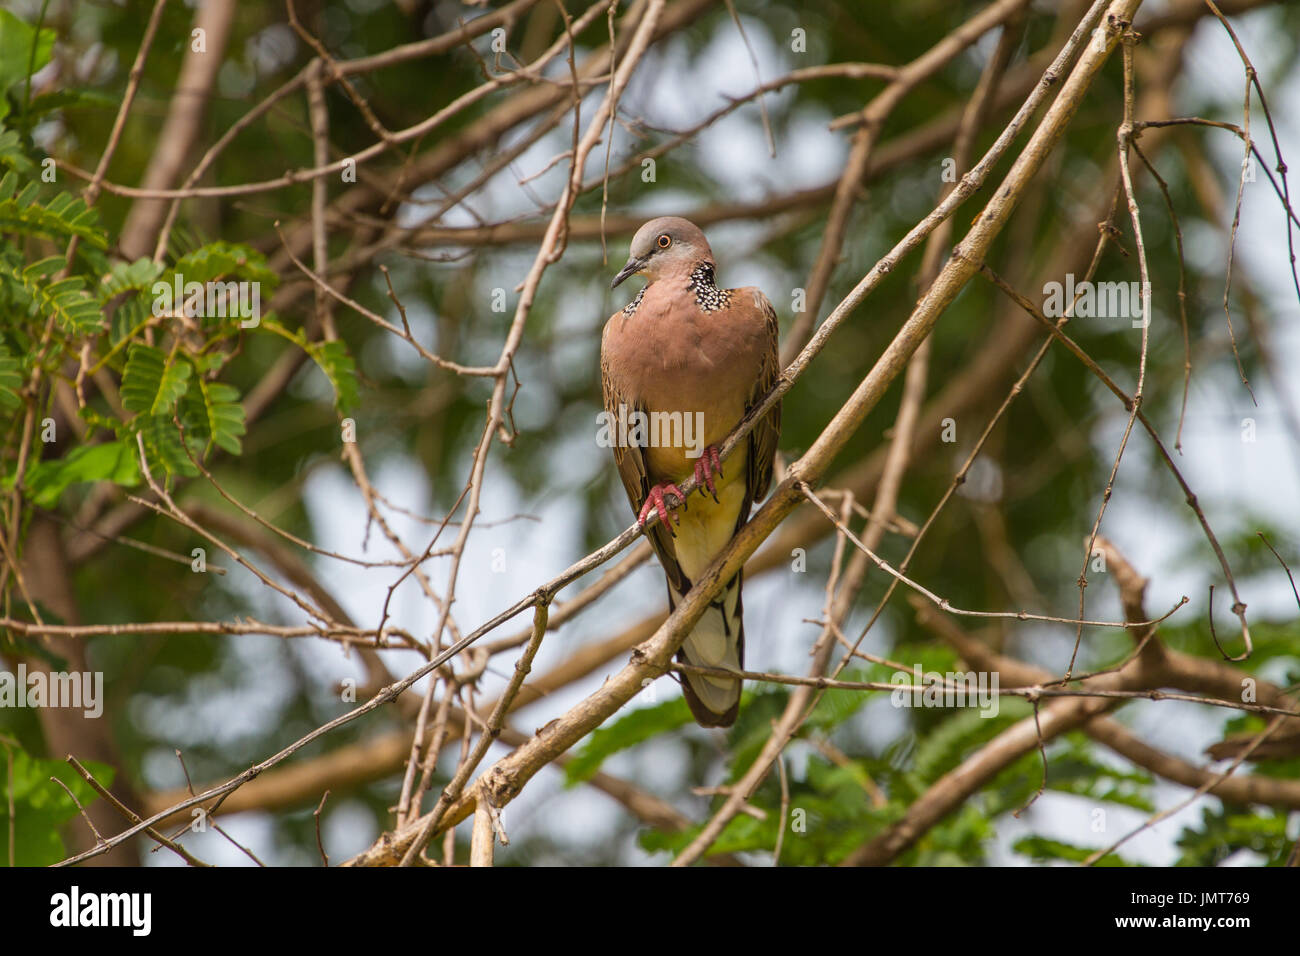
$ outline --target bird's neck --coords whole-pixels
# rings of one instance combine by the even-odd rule
[[[700,309],[708,314],[728,306],[732,290],[720,289],[716,282],[714,266],[712,262],[705,260],[697,264],[688,275],[687,290],[693,294]]]
[[[715,268],[710,260],[701,260],[688,270],[684,269],[667,274],[660,274],[651,279],[623,309],[624,314],[629,317],[635,314],[643,299],[654,288],[654,295],[673,294],[667,290],[682,289],[692,295],[701,311],[705,313],[712,313],[724,308],[731,302],[732,290],[720,288],[716,283]]]

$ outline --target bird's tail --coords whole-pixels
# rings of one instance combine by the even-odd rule
[[[710,605],[676,654],[679,661],[699,666],[718,667],[743,670],[744,644],[742,598],[742,573],[738,572],[725,588],[717,600]],[[741,680],[696,673],[685,673],[682,687],[685,698],[697,722],[703,727],[728,727],[734,723],[738,713],[742,684]],[[674,594],[670,584],[669,591],[670,603],[673,607],[685,595]]]

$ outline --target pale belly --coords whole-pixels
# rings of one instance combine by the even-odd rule
[[[673,413],[681,415],[682,428],[675,431],[665,427],[652,437],[645,449],[649,474],[653,482],[671,481],[680,482],[692,475],[703,451],[710,445],[720,446],[743,413],[743,408],[733,415],[733,409],[715,410],[706,412],[691,412]],[[746,447],[741,446],[723,466],[723,472],[729,479],[732,474],[742,474],[745,466]]]
[[[694,582],[731,539],[741,510],[744,506],[746,490],[746,448],[743,446],[722,464],[723,476],[715,479],[718,504],[706,489],[690,493],[687,509],[677,508],[674,514],[680,517],[680,524],[673,527],[676,535],[673,545],[677,560],[688,578]],[[696,459],[688,459],[679,452],[679,458],[672,461],[680,470],[657,472],[678,475],[680,481],[692,475]],[[656,451],[670,452],[674,449],[651,449],[652,453]]]

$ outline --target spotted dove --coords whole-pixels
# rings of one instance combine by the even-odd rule
[[[741,418],[772,389],[778,374],[778,327],[775,309],[757,288],[722,289],[716,284],[714,256],[702,231],[684,218],[662,217],[644,223],[632,240],[629,260],[613,280],[611,289],[635,273],[647,277],[648,284],[604,325],[600,363],[607,422],[641,413],[652,427],[630,431],[630,442],[613,442],[617,470],[642,527],[653,508],[661,520],[646,532],[665,572],[670,606],[674,609],[700,575],[748,519],[753,503],[767,493],[780,429],[780,405],[773,406],[722,466],[717,449]],[[687,636],[676,657],[692,665],[743,670],[742,574],[737,572]],[[739,710],[741,680],[686,671],[682,691],[697,722],[707,728],[733,725]],[[687,502],[676,484],[693,475],[699,480],[699,499]],[[701,425],[702,434],[693,434],[691,425]]]

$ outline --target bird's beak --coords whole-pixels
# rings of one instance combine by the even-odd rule
[[[611,290],[615,288],[629,277],[641,271],[645,264],[644,258],[633,257],[629,259],[623,268],[614,278],[611,284]]]

